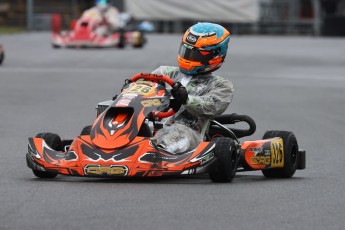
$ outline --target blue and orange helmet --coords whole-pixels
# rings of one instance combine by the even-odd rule
[[[188,75],[192,75],[205,74],[214,71],[220,67],[224,61],[225,57],[227,53],[228,45],[230,38],[230,32],[223,27],[217,24],[204,22],[202,23],[198,23],[189,28],[185,33],[182,40],[179,51],[178,58],[178,64],[181,72]]]

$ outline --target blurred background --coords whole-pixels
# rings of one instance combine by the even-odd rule
[[[280,34],[330,36],[345,36],[345,0],[243,0],[229,1],[215,0],[211,1],[203,0],[194,1],[172,0],[147,0],[143,1],[139,0],[115,0],[109,1],[122,12],[126,12],[132,16],[132,20],[137,21],[150,21],[154,26],[154,31],[160,33],[179,33],[184,31],[191,25],[200,20],[218,22],[227,27],[235,34]],[[63,20],[63,24],[67,29],[73,20],[79,17],[84,10],[94,6],[94,0],[0,0],[0,27],[2,32],[30,30],[31,31],[43,31],[51,29],[51,16],[54,14],[60,14]]]

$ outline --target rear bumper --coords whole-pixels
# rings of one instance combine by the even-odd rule
[[[302,170],[306,168],[306,151],[302,149],[300,151],[299,149],[298,155],[297,170]]]

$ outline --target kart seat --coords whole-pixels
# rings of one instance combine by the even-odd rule
[[[234,135],[238,138],[242,138],[243,137],[252,135],[256,130],[256,125],[253,119],[250,117],[246,115],[239,115],[235,113],[231,114],[225,114],[215,117],[210,121],[210,125],[207,134],[209,138],[222,136],[227,137],[233,138],[233,134]],[[237,129],[229,127],[229,126],[240,122],[248,123],[249,127],[248,129]]]

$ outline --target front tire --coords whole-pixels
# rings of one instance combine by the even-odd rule
[[[294,174],[297,168],[298,156],[298,145],[297,140],[295,136],[292,132],[284,131],[268,131],[264,134],[263,139],[267,139],[271,138],[278,137],[282,138],[283,142],[284,158],[284,167],[282,168],[277,168],[262,170],[263,175],[267,178],[291,178]]]
[[[218,182],[222,183],[231,182],[236,174],[237,166],[237,150],[236,143],[231,138],[221,138],[216,138],[216,146],[214,152],[216,160],[210,167],[209,172],[210,179],[214,182]]]
[[[59,174],[57,173],[44,171],[34,170],[34,169],[32,170],[35,176],[39,178],[49,179],[50,178],[54,178]]]
[[[57,134],[51,133],[40,133],[36,135],[36,138],[42,138],[46,143],[46,144],[54,150],[59,151],[62,149],[62,143],[61,139]],[[55,178],[58,174],[59,173],[46,171],[41,171],[33,169],[33,172],[36,177],[43,178]]]

